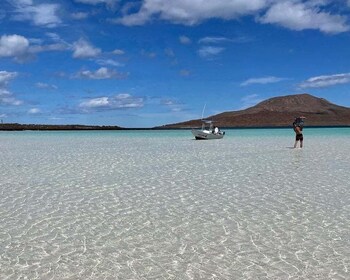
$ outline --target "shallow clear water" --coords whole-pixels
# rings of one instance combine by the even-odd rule
[[[60,132],[0,132],[0,279],[247,279],[350,279],[350,128],[325,129],[306,128],[304,132],[304,149],[292,149],[295,133],[290,129],[251,129],[227,130],[224,140],[194,141],[189,130],[177,131]]]

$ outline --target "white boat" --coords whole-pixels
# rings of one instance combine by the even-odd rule
[[[213,122],[208,120],[202,120],[202,128],[200,129],[192,129],[192,133],[195,137],[196,140],[206,140],[217,139],[221,139],[224,137],[225,133],[225,132],[220,131],[218,127],[214,127],[213,124]]]

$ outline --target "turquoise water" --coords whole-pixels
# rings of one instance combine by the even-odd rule
[[[14,132],[0,131],[0,137],[10,137],[18,135],[26,136],[43,137],[53,136],[53,137],[76,136],[81,136],[98,137],[102,136],[135,137],[168,137],[193,138],[189,130],[122,130],[120,131],[28,131]],[[294,135],[293,129],[287,128],[278,128],[274,129],[264,128],[260,129],[224,129],[226,133],[225,138],[235,137],[239,136],[246,137],[276,136],[284,137]],[[306,128],[303,135],[316,136],[318,137],[331,135],[336,136],[342,136],[346,137],[350,136],[350,128],[344,127],[337,128],[332,127],[328,128]]]
[[[349,279],[350,259],[350,182],[350,128],[304,128],[305,143],[304,149],[292,149],[295,133],[290,129],[227,129],[225,139],[209,141],[194,141],[190,130],[148,131],[40,132],[0,132],[0,279]]]

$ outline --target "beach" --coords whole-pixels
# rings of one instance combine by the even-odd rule
[[[0,279],[237,279],[350,279],[350,153],[350,128],[306,128],[304,132],[304,149],[293,149],[295,135],[293,129],[229,129],[222,140],[202,141],[193,140],[190,130],[148,131],[67,131],[50,132],[40,131],[0,132]]]

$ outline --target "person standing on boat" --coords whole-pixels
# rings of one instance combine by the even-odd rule
[[[303,133],[302,133],[304,122],[305,117],[301,117],[303,116],[296,118],[294,122],[293,123],[293,128],[296,134],[295,142],[294,147],[295,148],[296,148],[299,141],[300,141],[300,148],[304,147],[303,146]]]
[[[219,132],[219,128],[216,126],[214,129],[214,134],[218,134]]]

